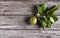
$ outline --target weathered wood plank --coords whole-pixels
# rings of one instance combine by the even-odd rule
[[[0,30],[0,38],[60,38],[60,31],[47,31],[35,30]]]
[[[22,1],[37,1],[35,0],[0,0],[1,1],[19,1],[17,2]],[[39,1],[48,1],[46,0],[36,0]]]
[[[46,0],[45,1],[41,0],[39,1],[40,0],[35,1],[37,0],[33,0],[29,1],[30,0],[26,1],[27,0],[23,1],[25,0],[21,1],[23,0],[17,0],[17,1],[19,1],[20,2],[15,2],[16,0],[6,0],[4,1],[11,1],[9,2],[0,2],[0,38],[60,38],[60,15],[59,17],[60,13],[59,14],[60,10],[59,12],[60,8],[59,7],[59,10],[54,14],[59,15],[57,16],[59,20],[54,24],[53,25],[50,29],[47,29],[47,28],[44,30],[43,31],[40,27],[39,29],[37,25],[33,26],[27,23],[30,16],[26,16],[28,15],[32,15],[34,13],[32,11],[34,10],[32,10],[34,5],[41,4],[41,3],[46,2],[46,4],[48,4],[48,6],[51,6],[55,4],[58,4],[59,6],[60,7],[60,3],[59,5],[60,2],[47,2],[46,1]],[[24,15],[25,15],[25,16],[24,17]]]
[[[15,30],[0,30],[0,38],[39,38],[39,34],[38,36],[39,31],[35,30],[28,30],[30,31],[26,30],[17,30],[19,31]]]
[[[56,4],[59,5],[59,6],[60,7],[60,3],[60,2],[42,2],[38,1],[34,0],[36,1],[25,1],[13,2],[0,2],[0,14],[12,14],[25,15],[31,15],[35,12],[33,12],[34,10],[33,9],[34,5],[45,3],[49,6],[52,6]],[[60,9],[60,8],[59,9],[58,11],[57,10],[55,14],[58,15],[60,15],[60,12],[59,14],[60,11],[59,12]]]
[[[58,2],[60,1],[60,0],[47,0],[47,1]]]
[[[35,4],[40,3],[35,1],[33,2],[34,1],[30,2],[27,2],[23,1],[25,2],[19,1],[21,2],[1,2],[0,9],[1,11],[0,12],[3,12],[1,13],[0,14],[23,14],[27,15],[30,14],[30,16],[32,12],[32,8],[31,7]]]
[[[17,29],[22,29],[27,28],[25,29],[30,28],[37,28],[37,26],[32,26],[27,23],[29,18],[29,15],[28,17],[26,16],[0,16],[1,20],[0,18],[0,22],[1,28],[10,28],[14,29],[12,28]]]
[[[0,16],[0,29],[3,29],[1,30],[6,29],[39,29],[37,25],[33,26],[28,23],[29,17],[31,16],[26,17],[28,16]],[[52,25],[51,29],[55,28],[56,29],[60,29],[60,16],[56,16],[58,17],[58,21],[54,24]]]

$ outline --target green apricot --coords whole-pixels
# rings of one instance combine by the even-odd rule
[[[33,25],[37,23],[37,18],[34,16],[30,18],[30,24]]]

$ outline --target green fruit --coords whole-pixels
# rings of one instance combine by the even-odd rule
[[[34,25],[35,24],[37,23],[37,18],[34,16],[30,18],[30,24]]]

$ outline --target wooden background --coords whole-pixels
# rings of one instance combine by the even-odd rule
[[[60,0],[0,0],[0,38],[60,38]],[[38,28],[38,26],[37,25],[33,26],[29,24],[28,23],[29,16],[30,18],[34,12],[33,13],[33,9],[34,5],[43,4],[41,3],[45,3],[49,6],[52,6],[56,4],[59,5],[59,9],[55,12],[55,14],[58,18],[58,21],[56,23],[52,24],[52,26],[49,30],[47,27],[44,31],[42,28]]]

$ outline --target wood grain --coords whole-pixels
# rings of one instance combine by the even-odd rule
[[[30,16],[26,17],[28,16],[0,16],[0,29],[3,29],[1,30],[6,29],[37,29],[38,31],[39,27],[38,29],[38,25],[33,25],[33,26],[29,24],[29,20],[26,19],[29,19]],[[55,28],[56,29],[60,29],[60,25],[59,27],[60,23],[60,16],[56,16],[58,17],[58,21],[54,24],[53,23],[51,29]]]
[[[60,38],[60,1],[57,0],[0,0],[0,38]],[[49,28],[47,28],[44,30],[41,28],[38,27],[37,24],[33,26],[28,23],[29,22],[29,19],[32,15],[33,14],[35,9],[34,9],[34,5],[39,5],[39,4],[46,3],[50,7],[54,5],[56,5],[56,4],[59,5],[59,9],[55,12],[55,14],[58,17],[58,21],[56,23],[52,24],[52,27],[50,29]],[[33,10],[34,9],[34,10]]]
[[[0,30],[0,38],[60,38],[60,33],[59,35],[60,31],[47,31],[35,30]]]
[[[39,4],[46,3],[48,6],[59,5],[59,7],[60,7],[60,5],[59,3],[60,3],[60,2],[42,2],[34,1],[35,2],[31,1],[27,2],[21,1],[17,2],[0,2],[0,14],[11,14],[9,15],[13,14],[14,16],[14,14],[23,15],[31,15],[35,12],[32,12],[35,10],[34,7],[34,6]],[[55,15],[60,15],[60,13],[58,12],[60,12],[60,8],[59,8],[58,11],[56,11]],[[33,9],[34,9],[34,10],[33,10]]]

